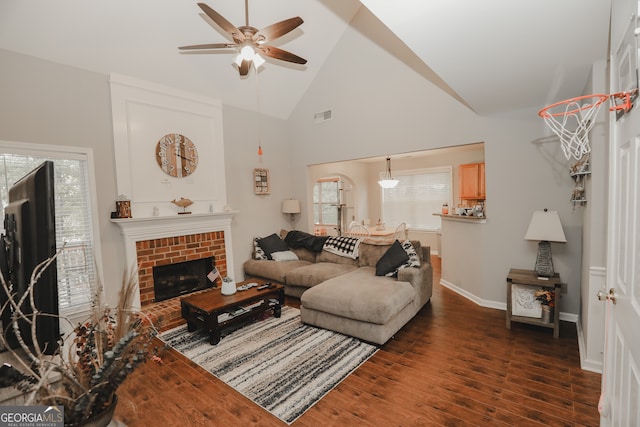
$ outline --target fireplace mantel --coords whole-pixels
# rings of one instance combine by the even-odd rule
[[[229,212],[192,214],[169,216],[111,219],[110,221],[120,228],[120,233],[124,239],[125,254],[127,268],[137,267],[137,256],[136,243],[148,240],[219,231],[224,231],[225,254],[227,271],[234,272],[234,268],[231,226],[233,218],[237,211]]]
[[[228,230],[224,227],[228,227],[230,237],[230,228],[232,220],[237,211],[229,211],[231,212],[188,214],[184,215],[113,219],[109,220],[120,227],[121,233],[125,238],[132,238],[136,241],[190,234],[211,231]]]

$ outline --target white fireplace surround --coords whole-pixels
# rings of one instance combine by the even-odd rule
[[[124,240],[127,269],[137,265],[137,256],[136,243],[141,241],[210,232],[223,231],[224,235],[227,271],[234,271],[233,249],[232,244],[231,223],[236,211],[227,212],[168,216],[136,218],[111,219],[111,221],[120,227],[121,234]],[[140,307],[139,293],[133,306]]]

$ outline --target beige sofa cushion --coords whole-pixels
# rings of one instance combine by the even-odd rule
[[[416,292],[411,283],[398,281],[393,278],[375,276],[375,267],[362,267],[353,271],[326,281],[319,286],[308,289],[301,297],[301,305],[307,308],[351,319],[378,324],[384,324],[414,300]]]
[[[292,261],[281,261],[281,262],[270,260],[251,260],[246,261],[243,266],[245,275],[266,278],[281,283],[285,284],[285,278],[287,273],[297,268],[312,264],[311,262],[302,260]]]
[[[316,262],[323,262],[339,264],[344,264],[356,266],[358,265],[358,259],[354,259],[347,257],[331,253],[325,250],[323,250],[317,254],[316,258]]]
[[[290,250],[295,253],[298,257],[298,259],[307,261],[312,262],[316,262],[316,253],[308,249],[304,248],[291,248]]]
[[[294,269],[290,271],[286,274],[286,283],[304,287],[311,287],[337,276],[345,274],[358,268],[355,265],[321,262],[312,264]]]

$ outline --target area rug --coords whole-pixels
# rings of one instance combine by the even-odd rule
[[[377,351],[378,347],[338,333],[302,324],[298,308],[284,306],[280,318],[271,317],[248,325],[227,335],[215,346],[210,345],[207,334],[200,332],[189,333],[184,325],[162,333],[160,339],[286,423],[291,424]]]

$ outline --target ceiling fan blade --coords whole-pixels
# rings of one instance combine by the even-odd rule
[[[240,44],[245,41],[245,37],[243,33],[235,26],[214,10],[205,3],[198,3],[198,6],[204,11],[206,15],[210,18],[226,32],[230,34],[236,43]]]
[[[251,65],[251,61],[245,60],[244,59],[239,67],[239,70],[240,76],[246,76],[248,73]]]
[[[266,46],[262,45],[257,47],[258,50],[265,55],[273,58],[289,62],[300,64],[306,64],[307,60],[296,55],[278,48],[271,46]]]
[[[228,43],[215,43],[213,44],[209,44],[191,45],[178,47],[178,49],[182,50],[205,49],[213,49],[230,48],[234,48],[238,46],[236,44]]]
[[[301,25],[304,21],[299,17],[293,17],[268,26],[258,31],[252,38],[255,43],[265,43],[276,39],[288,33]]]

